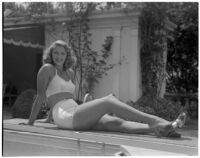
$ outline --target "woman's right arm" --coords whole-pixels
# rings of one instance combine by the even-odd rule
[[[37,95],[32,107],[32,110],[29,118],[28,125],[33,125],[34,121],[35,121],[40,110],[42,106],[42,104],[46,99],[46,94],[45,94],[48,84],[50,76],[49,70],[49,66],[44,66],[46,65],[42,66],[38,73],[37,78]]]

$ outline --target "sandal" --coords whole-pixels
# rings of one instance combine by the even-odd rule
[[[173,137],[180,138],[181,136],[181,134],[176,132],[175,130],[176,128],[180,128],[183,127],[184,123],[185,125],[186,118],[186,114],[187,113],[183,112],[180,114],[179,115],[176,120],[169,124],[163,127],[163,125],[157,125],[157,126],[153,128],[155,133],[158,137]]]
[[[177,128],[182,128],[185,123],[187,116],[185,112],[183,112],[180,114],[179,115],[176,120],[172,122],[172,125],[174,129]]]
[[[167,137],[171,131],[174,131],[174,129],[171,123],[163,127],[163,125],[156,125],[156,127],[153,127],[153,131],[155,132],[156,136],[161,137]]]

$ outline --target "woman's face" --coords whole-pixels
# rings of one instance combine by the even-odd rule
[[[53,49],[52,53],[53,63],[54,61],[55,65],[59,66],[63,66],[63,65],[65,61],[67,56],[67,52],[65,50],[63,46],[57,46]]]

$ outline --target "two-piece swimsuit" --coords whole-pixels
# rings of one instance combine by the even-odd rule
[[[58,127],[68,129],[73,129],[73,116],[77,106],[79,105],[72,99],[65,99],[56,103],[53,108],[52,113],[53,118],[54,122]],[[51,96],[59,93],[66,92],[73,94],[75,90],[75,86],[72,82],[71,80],[67,81],[66,81],[60,77],[57,73],[57,69],[55,75],[50,82],[46,91],[46,94],[47,98]]]

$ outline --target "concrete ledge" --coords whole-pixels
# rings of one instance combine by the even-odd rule
[[[79,141],[84,141],[100,143],[108,144],[113,145],[120,145],[129,146],[135,148],[134,151],[137,151],[136,148],[140,148],[140,152],[142,149],[150,151],[152,150],[158,153],[168,153],[168,152],[175,155],[179,154],[188,155],[198,155],[198,139],[191,137],[187,137],[185,136],[180,139],[158,138],[153,135],[147,135],[129,134],[109,132],[105,132],[87,131],[83,132],[79,131],[74,131],[58,129],[54,124],[42,123],[36,122],[34,126],[21,125],[17,125],[22,122],[27,122],[27,120],[23,119],[13,119],[9,120],[5,120],[3,123],[3,132],[6,132],[6,130],[13,131],[29,132],[29,133],[52,136],[59,138],[66,139],[73,139]]]

